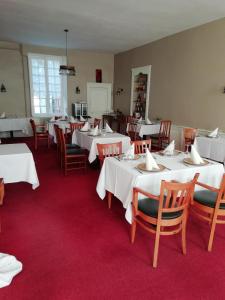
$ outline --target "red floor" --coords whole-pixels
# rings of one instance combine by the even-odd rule
[[[85,174],[80,171],[71,173],[68,177],[64,177],[56,164],[56,157],[54,149],[47,151],[43,148],[34,155],[41,186],[34,192],[29,184],[7,184],[5,202],[0,211],[1,215],[2,231],[0,235],[0,252],[14,254],[23,264],[24,268],[22,272],[14,278],[11,285],[0,290],[0,299],[7,300],[31,300],[108,299],[224,299],[225,289],[225,227],[218,226],[214,242],[213,253],[205,251],[209,233],[208,226],[193,218],[189,220],[187,239],[188,251],[186,257],[181,254],[179,235],[171,237],[162,237],[160,242],[158,268],[154,270],[151,265],[152,259],[154,238],[138,228],[136,242],[132,246],[129,241],[129,225],[124,218],[124,211],[119,201],[114,198],[111,210],[108,210],[106,201],[100,201],[96,193],[95,189],[99,171],[91,169]]]

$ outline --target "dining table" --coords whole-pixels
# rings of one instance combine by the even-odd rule
[[[150,124],[142,123],[136,123],[137,127],[136,131],[137,131],[139,136],[142,138],[145,136],[154,134],[158,134],[160,130],[160,123],[154,123]],[[128,126],[130,125],[127,125],[127,130],[126,130],[128,133]]]
[[[131,142],[130,137],[121,134],[116,132],[108,133],[103,131],[99,134],[95,136],[91,134],[91,131],[84,132],[80,130],[76,130],[73,132],[72,139],[72,144],[76,144],[81,147],[86,149],[90,152],[89,153],[88,159],[90,163],[94,162],[98,155],[97,144],[97,143],[102,144],[107,144],[111,143],[122,142],[122,152],[126,152],[130,146]]]
[[[13,138],[13,132],[16,131],[22,131],[25,135],[30,136],[32,135],[32,129],[30,123],[30,118],[0,118],[0,132],[10,132],[10,133]]]
[[[196,173],[200,173],[199,181],[217,188],[219,187],[224,171],[223,164],[207,160],[206,165],[201,166],[184,163],[184,159],[188,159],[189,155],[180,151],[179,154],[172,156],[164,156],[158,153],[153,153],[153,156],[158,164],[164,165],[164,170],[157,172],[144,171],[139,169],[138,165],[145,163],[145,154],[138,156],[138,159],[132,160],[122,159],[119,157],[113,157],[105,158],[98,180],[96,188],[97,193],[102,200],[105,198],[107,191],[111,192],[114,196],[120,200],[125,210],[125,218],[130,224],[132,221],[132,211],[131,207],[133,188],[138,187],[146,191],[156,195],[160,195],[160,189],[161,181],[164,180],[168,181],[175,180],[181,182],[191,181]],[[201,190],[201,187],[196,188]]]
[[[33,189],[36,189],[39,185],[39,181],[34,160],[32,153],[28,147],[25,143],[18,143],[14,144],[0,144],[0,178],[3,178],[5,184],[9,183],[24,182],[31,184]]]
[[[202,157],[208,158],[219,162],[225,163],[225,137],[223,136],[219,136],[214,138],[206,136],[197,136],[195,139],[194,144],[197,148],[199,153]]]

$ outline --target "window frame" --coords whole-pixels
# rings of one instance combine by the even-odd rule
[[[49,104],[50,104],[49,89],[49,81],[48,72],[47,61],[51,59],[52,60],[58,60],[62,65],[66,65],[66,57],[64,56],[50,55],[35,53],[28,53],[28,67],[29,77],[30,95],[31,113],[33,117],[38,117],[42,118],[51,117],[57,115],[54,113],[50,113]],[[34,98],[33,79],[32,58],[43,59],[44,61],[45,76],[46,100],[46,113],[35,113],[34,104]],[[59,75],[61,80],[60,79],[61,89],[61,97],[62,95],[61,105],[62,109],[61,110],[60,115],[67,115],[68,104],[67,91],[67,76],[61,75]]]

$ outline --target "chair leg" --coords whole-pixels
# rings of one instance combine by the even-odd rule
[[[35,150],[37,150],[37,138],[35,138]]]
[[[108,191],[107,195],[108,203],[108,207],[110,210],[111,206],[112,194],[112,193]]]
[[[136,231],[136,220],[134,219],[132,220],[131,229],[131,243],[133,244],[135,239]]]
[[[153,262],[153,267],[155,268],[157,267],[158,253],[159,246],[160,232],[160,227],[158,224],[157,227],[155,241],[154,249]]]
[[[184,221],[182,223],[182,233],[181,231],[182,239],[182,251],[185,256],[186,254],[186,230],[187,218],[185,217]]]
[[[216,220],[217,216],[215,215],[214,215],[211,226],[210,237],[209,236],[208,251],[211,252],[212,250],[212,246],[215,232],[216,224]]]

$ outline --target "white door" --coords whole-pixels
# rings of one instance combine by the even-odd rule
[[[95,117],[101,118],[103,114],[108,113],[111,111],[112,105],[111,84],[105,83],[87,83],[87,95],[88,111],[88,115],[94,118]]]

